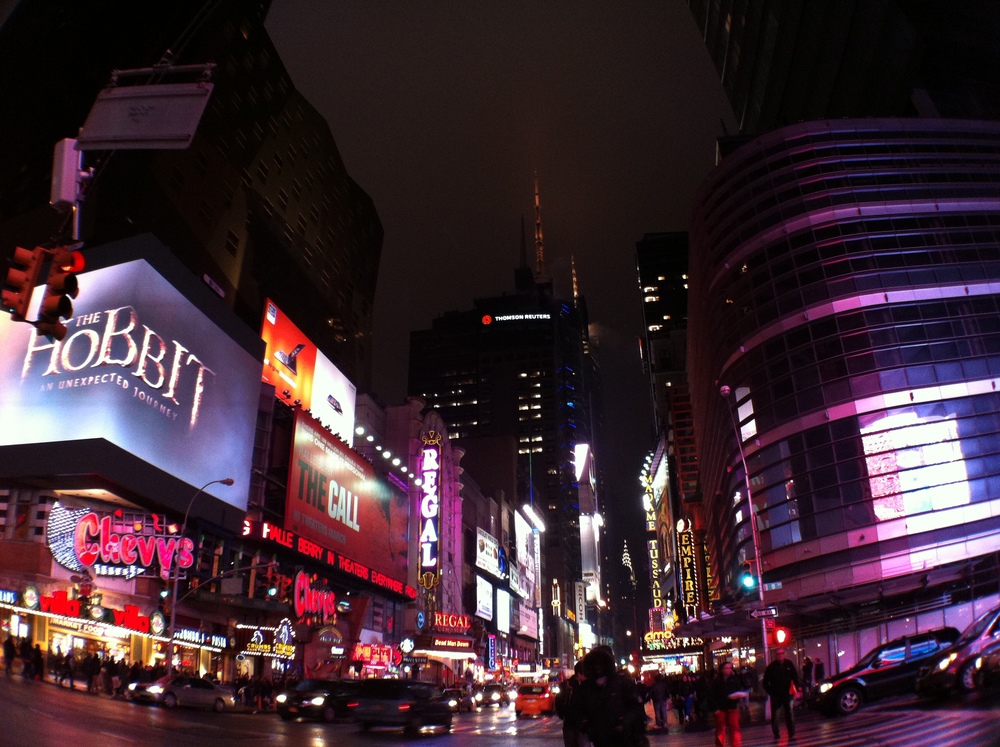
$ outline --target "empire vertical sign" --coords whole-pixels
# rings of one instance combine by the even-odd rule
[[[683,609],[688,619],[697,619],[700,600],[696,556],[695,552],[696,544],[694,533],[688,526],[687,522],[683,519],[678,522],[677,535],[680,581],[681,587],[680,596]]]
[[[439,555],[439,532],[441,457],[442,437],[440,433],[432,429],[422,439],[423,443],[420,466],[421,482],[420,516],[421,528],[419,539],[420,551],[420,575],[418,581],[421,586],[430,591],[440,582]]]

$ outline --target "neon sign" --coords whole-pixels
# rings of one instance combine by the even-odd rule
[[[336,596],[334,592],[311,588],[310,579],[306,572],[300,571],[294,576],[293,593],[294,614],[300,619],[308,615],[318,618],[320,622],[336,621],[337,608]]]
[[[424,436],[420,470],[422,478],[420,508],[421,531],[419,536],[420,552],[420,585],[429,590],[434,588],[440,581],[438,550],[439,544],[439,523],[440,501],[439,492],[441,467],[440,461],[442,438],[441,434],[432,429]]]
[[[78,573],[90,568],[96,576],[115,576],[129,579],[148,573],[150,567],[157,566],[165,572],[176,566],[182,569],[190,568],[194,562],[194,544],[193,539],[169,535],[163,517],[151,514],[117,511],[113,514],[100,514],[88,509],[70,509],[56,501],[51,510],[46,527],[47,544],[56,562],[67,569]]]

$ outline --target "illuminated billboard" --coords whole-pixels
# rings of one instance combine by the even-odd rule
[[[205,492],[245,512],[260,390],[260,361],[197,307],[146,260],[139,259],[80,274],[74,318],[67,323],[68,335],[61,341],[37,335],[31,325],[12,322],[7,314],[0,314],[0,447],[16,447],[19,460],[28,455],[37,463],[40,457],[52,474],[60,474],[61,461],[52,450],[34,452],[33,445],[88,441],[87,448],[61,448],[59,453],[76,459],[71,473],[104,475],[106,471],[125,470],[120,463],[146,463],[194,487],[225,477],[235,478],[234,488],[210,484]],[[2,457],[4,475],[16,474],[18,460]],[[42,293],[36,288],[29,318],[35,318]],[[90,456],[92,449],[103,449],[107,443],[122,451],[101,451],[102,459]]]
[[[404,584],[406,580],[406,556],[408,545],[408,505],[406,496],[390,488],[388,482],[376,480],[372,465],[328,432],[311,416],[298,409],[295,413],[294,437],[286,500],[285,529],[339,555]]]
[[[345,440],[349,444],[353,444],[356,400],[356,387],[299,329],[271,300],[266,299],[261,335],[266,345],[262,380],[274,386],[279,397],[290,404],[298,401],[303,409],[308,410],[334,434]]]

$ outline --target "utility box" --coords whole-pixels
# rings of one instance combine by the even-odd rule
[[[81,165],[81,154],[76,148],[77,140],[70,138],[66,138],[59,141],[54,148],[52,178],[50,192],[50,205],[61,213],[72,209],[76,202],[79,188],[78,182]]]

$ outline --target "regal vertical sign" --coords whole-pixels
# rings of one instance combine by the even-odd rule
[[[440,582],[439,553],[439,534],[441,457],[442,437],[440,433],[432,429],[422,437],[423,444],[420,464],[421,486],[421,498],[419,507],[421,527],[419,542],[420,573],[418,583],[427,590],[433,589]]]

